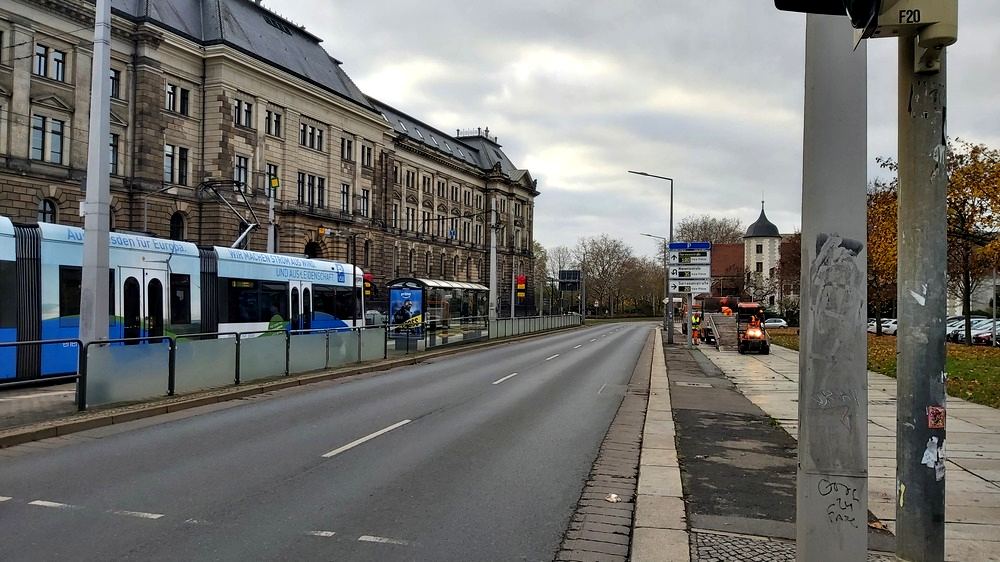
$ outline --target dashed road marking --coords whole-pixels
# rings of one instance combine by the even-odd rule
[[[606,383],[602,385],[602,386],[599,390],[597,394],[601,394],[601,393],[603,390],[607,385],[607,383]]]
[[[559,357],[559,354],[556,354],[552,356],[545,359],[545,361],[549,361],[555,358]]]
[[[375,438],[409,423],[413,420],[407,419],[375,432],[322,455],[325,458],[329,458],[341,453]]]
[[[583,346],[581,345],[583,344],[581,344],[576,346],[572,349],[577,349]]]
[[[78,509],[78,506],[74,506],[74,505],[48,501],[44,500],[36,500],[29,502],[29,505],[62,509]]]
[[[143,512],[120,510],[111,510],[107,513],[118,515],[126,516],[149,519],[159,519],[165,516],[162,514]]]
[[[385,544],[405,545],[409,545],[408,541],[396,539],[374,536],[367,535],[363,535],[356,540],[363,542],[369,542]]]
[[[502,383],[507,380],[513,377],[519,375],[516,372],[501,378],[496,381],[495,381],[491,384],[496,385]]]
[[[315,530],[317,531],[310,531],[305,534],[319,537],[333,537],[336,533],[333,531]]]
[[[4,496],[0,496],[0,502],[4,502],[12,499],[14,498]]]
[[[595,342],[597,341],[596,337],[595,339],[591,339],[590,342]]]

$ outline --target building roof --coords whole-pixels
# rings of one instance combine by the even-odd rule
[[[187,38],[203,46],[224,44],[255,58],[284,70],[369,110],[375,111],[366,97],[341,68],[340,62],[329,55],[320,44],[322,40],[309,33],[302,27],[263,7],[257,0],[110,0],[114,14],[139,23],[147,22]]]
[[[777,227],[767,219],[763,208],[764,204],[762,200],[762,209],[759,217],[756,222],[749,226],[744,238],[749,238],[772,237],[780,238],[781,236]]]

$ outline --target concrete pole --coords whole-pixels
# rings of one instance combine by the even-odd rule
[[[88,170],[86,178],[86,197],[84,205],[84,241],[83,268],[81,284],[80,337],[84,343],[109,339],[109,261],[110,199],[110,62],[111,17],[110,0],[97,0],[95,18],[94,56],[92,63],[92,81],[88,146]]]
[[[663,243],[663,251],[664,275],[664,296],[665,300],[664,305],[664,319],[663,330],[669,332],[670,331],[669,318],[670,297],[669,280],[668,251],[667,241],[664,238]]]
[[[897,410],[897,460],[896,549],[897,559],[911,561],[940,561],[944,559],[945,509],[945,465],[946,347],[943,327],[946,309],[947,148],[945,134],[946,82],[945,53],[942,48],[940,72],[915,74],[915,39],[903,36],[899,40],[899,141],[898,257]]]
[[[806,23],[801,272],[801,314],[798,411],[799,420],[798,441],[796,553],[798,562],[863,562],[867,560],[867,356],[866,313],[867,301],[866,140],[867,136],[866,43],[852,51],[853,31],[846,18],[809,14]]]

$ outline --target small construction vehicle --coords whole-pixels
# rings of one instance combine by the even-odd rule
[[[768,336],[762,325],[764,309],[757,302],[742,302],[737,305],[737,330],[738,340],[737,349],[740,354],[745,354],[752,351],[762,354],[769,354],[770,345]]]

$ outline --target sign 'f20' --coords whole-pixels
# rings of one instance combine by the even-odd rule
[[[860,33],[859,39],[869,38],[896,37],[903,35],[917,35],[922,48],[941,48],[957,42],[957,0],[775,0],[775,5],[779,10],[817,14],[849,16],[852,26]]]

